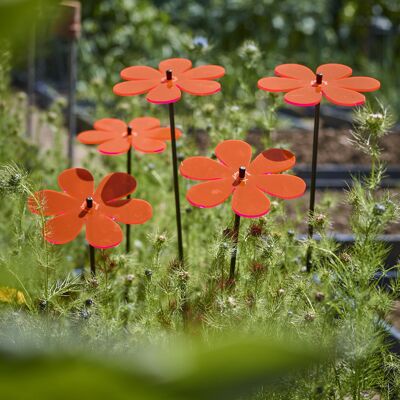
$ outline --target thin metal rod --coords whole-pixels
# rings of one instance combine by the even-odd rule
[[[68,163],[71,168],[74,162],[74,143],[76,132],[76,93],[77,71],[77,39],[73,37],[70,39],[69,54],[69,76],[68,99]]]
[[[174,103],[170,103],[169,106],[170,132],[171,130],[171,149],[172,153],[173,173],[173,177],[175,200],[176,218],[177,232],[178,246],[179,262],[183,263],[184,256],[183,252],[182,229],[181,219],[180,200],[179,188],[178,173],[178,165],[176,145],[175,119],[174,114]]]
[[[236,214],[235,215],[234,225],[232,235],[233,246],[231,256],[230,270],[229,279],[230,284],[234,281],[236,264],[237,252],[239,234],[240,224],[240,216]]]
[[[320,104],[315,105],[314,118],[314,130],[313,143],[312,164],[311,181],[310,192],[309,215],[308,234],[308,238],[312,239],[314,231],[313,221],[315,206],[316,177],[317,173],[318,146],[319,130],[320,108]],[[307,271],[310,271],[312,266],[311,264],[312,250],[310,245],[307,250],[307,254],[306,263]]]
[[[26,133],[27,137],[31,138],[33,134],[33,111],[35,100],[35,93],[34,93],[36,74],[36,30],[34,22],[31,28],[31,34],[29,42],[28,57],[28,63],[27,86],[27,104],[26,127]]]
[[[128,224],[126,224],[126,253],[129,253],[130,251],[130,232],[131,226]],[[132,150],[131,146],[129,150],[127,153],[127,172],[130,176],[131,174],[131,165],[132,153],[131,148]],[[127,196],[128,199],[131,198],[131,194]],[[128,129],[128,133],[129,135],[129,131]]]
[[[96,275],[95,256],[95,249],[93,246],[89,245],[89,249],[90,267],[91,275],[94,276]]]

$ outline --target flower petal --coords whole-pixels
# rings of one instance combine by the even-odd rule
[[[287,199],[291,199],[299,197],[303,195],[306,189],[306,185],[303,179],[293,175],[281,174],[268,174],[266,175],[259,175],[253,176],[253,180],[257,187],[261,190],[270,195],[280,198]]]
[[[217,79],[223,77],[225,73],[225,69],[223,67],[216,65],[202,65],[189,70],[183,73],[183,74],[182,78],[187,79],[210,79],[208,80]]]
[[[202,183],[192,186],[187,192],[186,197],[190,204],[197,207],[204,208],[209,208],[214,207],[224,202],[231,194],[233,190],[232,180],[230,177],[225,179],[220,179]]]
[[[347,77],[351,75],[353,70],[349,67],[345,65],[341,64],[329,63],[331,64],[324,64],[318,67],[317,69],[317,73],[321,73],[323,76],[323,80],[325,81],[335,79],[339,79]]]
[[[232,169],[237,170],[242,166],[247,167],[250,163],[252,154],[252,150],[250,145],[244,141],[236,140],[227,140],[220,143],[216,146],[215,153],[216,157],[225,165]]]
[[[298,64],[283,64],[275,67],[275,74],[282,77],[290,78],[309,81],[315,79],[315,74],[312,70],[305,66]]]
[[[94,195],[94,200],[105,203],[119,199],[124,197],[134,192],[136,188],[137,184],[135,179],[130,175],[126,173],[120,172],[116,172],[107,175],[103,179],[98,186]]]
[[[143,137],[144,137],[161,140],[171,140],[171,131],[169,127],[162,127],[158,128],[152,129],[143,132]],[[180,129],[175,128],[175,139],[181,138],[182,134],[182,133]]]
[[[115,118],[104,118],[99,120],[94,123],[94,128],[95,130],[108,131],[112,131],[120,133],[122,133],[126,132],[127,128],[127,124],[125,122]]]
[[[344,88],[337,87],[337,86],[328,85],[323,88],[323,93],[326,98],[334,104],[342,106],[354,106],[361,105],[365,103],[365,96],[353,90],[349,90]]]
[[[177,102],[181,97],[181,92],[179,88],[172,82],[166,82],[158,85],[149,92],[146,98],[149,102],[157,104],[167,104]]]
[[[121,96],[132,96],[146,93],[160,84],[160,80],[132,80],[119,83],[114,86],[113,89],[114,94]]]
[[[131,126],[132,130],[137,132],[141,132],[146,130],[155,128],[160,127],[160,122],[157,118],[149,117],[138,117],[140,118],[135,118],[128,123],[129,126]]]
[[[101,205],[101,212],[113,219],[119,222],[126,224],[141,224],[149,220],[152,216],[152,207],[147,201],[139,199],[121,199],[110,202]]]
[[[156,69],[151,67],[145,66],[132,66],[126,68],[121,71],[120,75],[122,79],[127,80],[154,80],[158,79],[158,80],[162,79],[162,74]]]
[[[69,242],[76,238],[83,226],[85,219],[78,217],[76,212],[71,212],[64,214],[60,215],[47,221],[45,225],[45,239],[49,242],[55,244],[64,244]]]
[[[235,213],[240,216],[248,218],[255,218],[260,217],[268,213],[270,208],[270,201],[255,185],[250,183],[245,185],[239,185],[236,189],[233,194],[232,204],[232,208]]]
[[[102,248],[102,249],[114,247],[121,243],[123,238],[123,234],[121,229],[119,225],[110,218],[100,212],[94,212],[96,213],[91,213],[88,217],[86,225],[86,238],[90,245],[97,248]]]
[[[251,174],[258,174],[277,173],[285,171],[291,168],[295,165],[296,159],[294,154],[287,150],[274,148],[263,151],[250,164],[248,172]]]
[[[220,91],[221,87],[220,83],[215,81],[198,79],[198,80],[185,79],[179,78],[176,83],[177,87],[186,92],[193,95],[204,96],[214,94]]]
[[[114,131],[94,130],[88,130],[90,131],[85,131],[80,133],[77,137],[77,139],[80,143],[87,144],[99,144],[115,138],[121,135],[120,134],[120,133]]]
[[[284,99],[287,103],[298,106],[312,106],[316,105],[320,103],[322,98],[322,94],[319,87],[308,86],[303,88],[297,89],[289,92],[285,94]]]
[[[81,204],[78,200],[64,193],[62,193],[52,190],[41,190],[43,191],[36,192],[32,198],[32,196],[28,198],[28,207],[31,212],[37,214],[43,213],[43,215],[48,216],[57,215],[62,214],[71,210],[75,208],[79,208]]]
[[[123,154],[127,152],[129,152],[128,151],[130,147],[130,142],[128,138],[129,137],[120,137],[107,141],[103,143],[98,146],[98,151],[102,153],[102,154],[111,155]]]
[[[92,175],[88,170],[80,168],[72,168],[63,171],[58,178],[58,183],[61,189],[65,192],[71,196],[80,200],[92,195],[94,190],[94,179]]]
[[[268,77],[258,80],[258,88],[266,91],[273,92],[285,92],[303,87],[306,84],[305,81],[289,78]]]
[[[224,165],[216,161],[206,157],[198,156],[196,157],[191,157],[183,161],[180,165],[180,171],[181,175],[188,179],[201,180],[211,180],[230,177],[232,174],[230,170]]]
[[[378,90],[380,87],[380,82],[374,78],[366,77],[350,77],[331,82],[335,85],[346,89],[353,90],[359,92],[370,92]]]
[[[147,138],[139,136],[135,137],[132,137],[131,140],[132,146],[137,150],[146,153],[156,153],[161,152],[165,150],[166,146],[165,142],[160,140]]]
[[[192,63],[190,60],[183,58],[172,58],[163,61],[159,63],[159,69],[163,76],[164,76],[166,71],[168,70],[172,70],[173,77],[180,73],[184,72],[188,70],[192,67]]]

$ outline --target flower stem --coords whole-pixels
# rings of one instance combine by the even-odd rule
[[[170,130],[171,132],[171,145],[173,169],[173,175],[174,189],[175,199],[176,219],[177,231],[178,245],[179,263],[183,264],[184,255],[183,254],[182,228],[181,220],[180,199],[179,191],[178,170],[178,165],[176,145],[175,119],[174,112],[174,104],[170,102],[169,107]]]
[[[95,249],[93,246],[89,245],[89,251],[90,265],[91,275],[94,276],[96,275],[95,256]]]
[[[130,251],[130,224],[126,224],[126,253],[129,253]],[[130,147],[128,152],[127,153],[127,172],[130,176],[131,174],[131,157],[132,159],[131,152],[132,154],[131,150],[132,148]],[[129,131],[130,131],[129,128],[131,127],[128,127],[128,134],[130,134]],[[127,197],[128,199],[132,196],[128,195]]]
[[[240,222],[240,216],[236,214],[235,213],[235,218],[233,230],[232,235],[233,247],[231,257],[230,269],[229,282],[233,283],[235,275],[235,271],[237,254],[238,240],[239,236]]]
[[[320,103],[315,106],[314,119],[314,131],[313,142],[312,165],[311,181],[310,192],[309,215],[308,234],[308,238],[312,239],[314,231],[313,223],[313,219],[315,207],[316,176],[317,172],[318,143],[319,131],[320,107]],[[310,244],[307,251],[306,267],[308,272],[311,270],[312,265],[312,248]]]

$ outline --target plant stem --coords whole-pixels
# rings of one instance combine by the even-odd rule
[[[182,230],[181,218],[180,203],[179,187],[178,174],[178,164],[176,146],[175,118],[174,115],[174,104],[170,102],[169,107],[170,130],[171,132],[171,149],[172,153],[173,173],[174,190],[175,198],[176,220],[177,230],[178,246],[179,261],[182,265],[184,256],[183,253]]]
[[[318,146],[319,128],[320,108],[320,104],[315,105],[314,118],[314,131],[313,142],[312,165],[311,183],[310,190],[309,217],[308,232],[308,238],[312,239],[314,232],[313,221],[315,206],[316,177],[317,171]],[[312,255],[312,248],[310,244],[307,251],[307,257],[306,264],[308,273],[311,269],[312,265],[311,259]]]

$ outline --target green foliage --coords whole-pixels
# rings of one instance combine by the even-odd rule
[[[388,350],[383,322],[390,311],[399,288],[396,282],[393,292],[383,292],[372,278],[377,270],[386,271],[384,262],[388,248],[376,239],[399,215],[398,200],[392,193],[377,191],[384,166],[380,163],[379,141],[391,124],[386,107],[359,109],[353,137],[355,146],[372,157],[373,173],[366,181],[355,181],[346,201],[352,208],[350,227],[356,238],[355,244],[343,249],[329,237],[330,217],[338,210],[327,195],[319,204],[313,223],[322,240],[312,241],[315,269],[310,275],[304,271],[304,256],[310,242],[297,239],[305,217],[300,211],[289,217],[285,202],[273,199],[270,214],[254,221],[242,219],[238,257],[238,277],[235,286],[227,287],[233,217],[229,204],[208,211],[184,206],[183,219],[186,261],[183,267],[177,264],[170,153],[151,155],[133,154],[133,170],[139,184],[135,196],[149,200],[155,211],[152,221],[132,229],[133,249],[127,256],[121,248],[97,251],[98,276],[88,276],[87,247],[82,236],[66,246],[53,246],[42,240],[43,216],[32,216],[26,208],[27,197],[40,188],[56,188],[57,175],[64,167],[62,103],[56,102],[49,111],[40,113],[40,125],[59,139],[46,151],[25,138],[25,100],[8,87],[9,53],[3,50],[0,65],[0,198],[0,285],[23,291],[27,304],[0,304],[0,382],[5,398],[54,398],[103,397],[153,399],[249,399],[253,400],[360,399],[379,393],[385,400],[399,396],[400,360]],[[255,91],[256,80],[280,60],[266,55],[256,39],[250,37],[231,52],[220,52],[222,47],[211,39],[208,46],[193,43],[189,29],[182,34],[182,26],[169,27],[176,16],[159,11],[146,1],[132,1],[84,3],[85,13],[92,13],[85,26],[82,92],[100,103],[92,115],[131,118],[142,112],[138,99],[115,101],[110,91],[122,66],[144,61],[155,65],[160,58],[172,56],[171,48],[182,57],[189,51],[195,62],[223,63],[231,73],[223,79],[224,93],[210,98],[188,98],[177,109],[177,120],[186,133],[179,144],[179,158],[200,153],[210,156],[218,140],[235,137],[244,139],[250,129],[256,128],[255,149],[273,144],[271,134],[277,127],[276,111],[281,100]],[[80,165],[91,169],[97,180],[111,170],[125,170],[125,157],[102,157],[91,147]],[[292,10],[277,2],[262,2],[260,7],[273,6],[293,19],[296,13],[320,13],[327,3],[307,7],[304,2],[290,2]],[[227,2],[234,23],[240,25],[239,14],[249,9],[246,2]],[[182,344],[181,337],[199,337],[200,344]],[[182,204],[186,204],[183,196],[191,182],[181,180]],[[74,270],[78,266],[86,272],[83,277]],[[296,27],[291,26],[290,35],[297,35]],[[230,340],[233,333],[240,337],[238,341]]]
[[[153,400],[206,399],[230,399],[239,398],[242,394],[253,390],[255,386],[262,384],[277,391],[311,364],[322,361],[322,357],[313,350],[285,344],[269,339],[255,337],[251,339],[225,339],[224,343],[216,343],[212,346],[195,342],[174,344],[167,352],[163,349],[141,349],[120,358],[88,355],[77,349],[73,352],[60,349],[46,351],[29,348],[29,342],[18,343],[24,347],[17,350],[3,343],[3,347],[0,353],[0,380],[3,396],[12,399],[40,398],[44,400],[56,398],[67,399],[83,396],[87,399],[130,399]],[[25,385],[19,385],[22,379]]]

